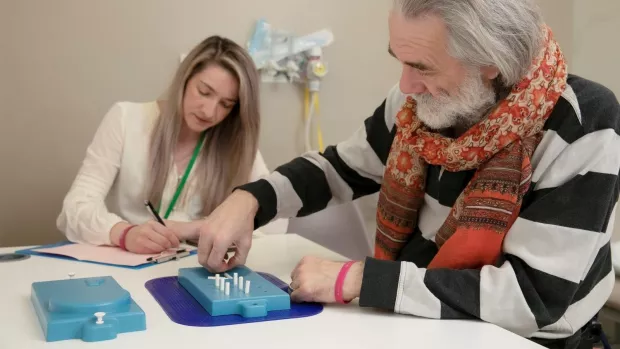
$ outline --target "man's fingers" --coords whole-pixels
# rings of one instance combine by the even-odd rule
[[[223,259],[216,263],[207,262],[207,267],[206,267],[210,272],[215,273],[221,273],[226,271],[229,270],[228,265],[228,263]]]
[[[213,240],[212,236],[201,233],[199,237],[198,246],[198,260],[200,265],[208,269],[208,260],[211,253]]]
[[[312,300],[309,293],[302,289],[303,288],[298,288],[293,291],[290,296],[292,301],[298,303],[307,302],[311,302]]]
[[[243,265],[244,265],[246,260],[247,256],[244,255],[242,256],[239,251],[236,251],[234,255],[227,261],[226,266],[227,264],[227,269],[231,269],[238,266]]]
[[[244,238],[236,243],[236,248],[233,256],[228,263],[228,268],[231,269],[237,266],[245,264],[250,250],[252,241],[251,238],[247,239]]]
[[[292,290],[296,290],[300,287],[299,282],[297,279],[293,279],[293,280],[289,286]]]
[[[294,291],[290,294],[291,300],[292,301],[296,303],[300,303],[302,302],[300,298],[300,291],[298,290],[292,290]]]
[[[298,278],[300,270],[300,267],[302,264],[301,260],[295,267],[291,273],[291,280],[296,280]]]
[[[231,195],[221,204],[216,208],[202,224],[200,231],[201,239],[209,237],[210,241],[199,244],[199,261],[206,269],[212,272],[222,272],[228,270],[229,265],[236,265],[245,263],[251,243],[251,241],[245,241],[239,242],[243,238],[251,239],[251,227],[253,226],[252,213],[256,211],[258,205],[255,198],[250,194],[241,194],[238,190]],[[235,255],[230,261],[226,262],[225,258],[233,242],[238,242]]]
[[[226,239],[220,239],[214,240],[207,262],[207,269],[212,272],[222,272],[227,270],[227,263],[224,262],[224,259],[227,253],[228,248],[230,244]]]

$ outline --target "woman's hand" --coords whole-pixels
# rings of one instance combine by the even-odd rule
[[[126,235],[125,240],[125,246],[128,251],[140,254],[153,254],[161,252],[171,248],[177,248],[179,245],[179,239],[175,233],[169,228],[154,221],[151,221],[131,228]]]
[[[341,269],[345,263],[326,260],[314,257],[304,257],[292,272],[291,277],[292,281],[290,286],[293,291],[291,295],[292,300],[296,302],[308,302],[331,303],[335,302],[335,286],[338,275]],[[343,298],[346,302],[356,298],[360,295],[363,274],[363,262],[356,262],[349,270],[345,278],[343,286]]]

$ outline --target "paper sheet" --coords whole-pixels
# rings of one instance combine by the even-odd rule
[[[110,264],[130,266],[137,266],[147,263],[147,258],[174,254],[177,249],[171,249],[160,254],[137,254],[123,250],[118,247],[110,246],[97,246],[85,244],[69,244],[57,247],[36,249],[34,250],[38,252],[67,256],[79,260]],[[186,249],[189,253],[197,248],[187,245],[183,245],[178,248]]]

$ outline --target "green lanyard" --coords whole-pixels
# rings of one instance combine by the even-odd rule
[[[184,174],[169,205],[167,210],[163,218],[167,220],[177,202],[188,178],[192,168],[194,164],[199,153],[203,143],[206,136],[206,132],[203,132],[194,150],[191,158],[187,166]],[[161,201],[160,206],[158,211],[161,211]]]

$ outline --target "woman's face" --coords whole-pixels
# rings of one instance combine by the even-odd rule
[[[218,124],[228,116],[238,101],[239,95],[239,83],[236,77],[227,70],[216,64],[211,64],[188,80],[183,99],[183,117],[187,127],[194,132],[200,133]]]

